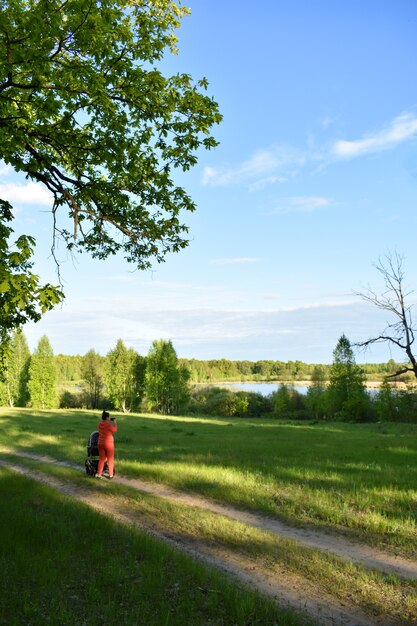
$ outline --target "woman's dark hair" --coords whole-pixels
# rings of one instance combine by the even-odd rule
[[[104,420],[108,419],[110,414],[106,411],[103,411],[102,416],[102,420]]]

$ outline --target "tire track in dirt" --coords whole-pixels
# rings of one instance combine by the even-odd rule
[[[344,559],[387,574],[393,573],[401,577],[417,580],[417,559],[413,561],[352,540],[312,528],[299,528],[290,526],[274,518],[238,509],[231,506],[214,502],[198,495],[182,492],[168,486],[135,478],[129,478],[117,475],[117,482],[131,488],[153,495],[225,516],[229,518],[272,533],[280,537],[294,540],[305,546],[328,552]],[[21,452],[15,452],[10,449],[6,451],[11,454],[75,469],[84,472],[84,467],[70,463],[58,461],[50,457]]]
[[[188,537],[170,532],[156,531],[141,518],[118,509],[113,501],[105,501],[98,493],[92,493],[90,489],[64,481],[40,472],[31,470],[29,475],[27,468],[18,464],[0,459],[0,467],[4,467],[23,475],[28,478],[49,486],[64,494],[81,502],[119,522],[135,527],[205,563],[225,573],[239,583],[251,589],[255,589],[273,599],[282,608],[292,608],[307,620],[312,619],[321,626],[394,626],[395,622],[386,620],[382,616],[372,619],[356,607],[341,603],[330,596],[322,593],[317,598],[317,590],[304,579],[284,571],[278,573],[255,565],[251,560],[222,547],[209,546]],[[75,467],[65,463],[58,462],[57,465]]]
[[[139,528],[197,558],[227,573],[239,581],[271,597],[283,607],[290,607],[305,615],[314,619],[322,626],[392,626],[400,622],[381,616],[373,618],[366,615],[356,606],[340,602],[328,594],[320,592],[301,576],[293,575],[284,570],[274,571],[254,563],[248,558],[223,547],[208,545],[186,535],[162,529],[156,530],[147,521],[136,514],[117,507],[114,502],[107,502],[96,493],[92,493],[87,482],[85,486],[76,485],[65,480],[61,480],[43,473],[31,470],[29,476],[81,501],[99,511],[119,521]],[[298,542],[302,545],[317,548],[342,557],[350,561],[356,561],[383,572],[393,572],[401,576],[417,579],[417,564],[358,543],[354,543],[327,533],[321,533],[315,530],[293,528],[277,520],[212,502],[202,497],[178,491],[164,485],[117,475],[117,483],[162,498],[206,510]],[[28,469],[4,457],[17,456],[73,469],[84,473],[84,467],[71,463],[58,461],[50,457],[2,448],[0,454],[4,453],[0,465],[28,476]]]

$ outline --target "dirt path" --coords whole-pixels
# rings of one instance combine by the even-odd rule
[[[316,620],[324,626],[388,626],[395,623],[380,616],[374,619],[367,616],[354,606],[346,606],[329,596],[319,595],[303,578],[257,566],[247,558],[222,547],[207,546],[185,535],[155,530],[147,525],[145,520],[114,506],[114,502],[108,502],[90,490],[87,482],[85,486],[74,485],[39,472],[30,471],[30,477],[53,487],[116,519],[143,529],[217,568],[227,572],[246,584],[274,598],[282,606],[290,606]],[[198,496],[187,494],[159,484],[118,476],[116,482],[146,493],[210,511],[296,541],[302,544],[335,554],[347,560],[361,563],[368,567],[410,578],[417,579],[417,563],[326,533],[315,530],[293,528],[274,519],[235,509],[226,505],[217,504]],[[2,449],[6,453],[0,461],[1,465],[27,475],[27,468],[6,459],[9,454],[84,471],[83,467],[42,456]]]

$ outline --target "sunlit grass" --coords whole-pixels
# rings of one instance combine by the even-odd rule
[[[417,619],[417,582],[401,580],[395,575],[384,575],[315,549],[300,546],[296,542],[227,518],[220,515],[140,492],[116,483],[101,483],[83,478],[81,474],[73,470],[25,460],[23,464],[33,469],[40,469],[54,476],[82,485],[91,493],[100,494],[101,499],[110,501],[113,511],[122,513],[152,529],[170,533],[184,539],[188,538],[204,544],[224,547],[246,557],[250,563],[274,571],[284,571],[299,580],[300,587],[305,579],[315,594],[331,594],[344,603],[354,603],[363,610],[397,620],[402,624],[414,624]]]
[[[23,624],[50,624],[72,626],[83,624],[108,624],[158,626],[163,624],[203,626],[212,623],[220,626],[234,624],[244,626],[248,624],[294,626],[301,624],[301,620],[290,611],[279,611],[274,604],[248,589],[241,589],[221,575],[160,542],[124,525],[117,524],[110,519],[44,486],[0,468],[0,499],[8,505],[0,507],[0,526],[2,537],[0,544],[0,623],[16,626]]]
[[[384,489],[363,487],[354,484],[349,492],[338,488],[337,483],[342,483],[342,478],[332,472],[329,476],[306,471],[302,481],[303,471],[298,468],[288,468],[285,473],[301,479],[298,484],[277,484],[273,477],[255,472],[243,472],[233,468],[207,466],[203,464],[193,465],[181,463],[159,463],[155,465],[136,462],[121,463],[121,470],[129,475],[135,475],[162,482],[168,482],[175,487],[199,492],[215,499],[247,508],[260,510],[270,515],[276,515],[290,522],[309,523],[346,531],[362,536],[366,533],[368,541],[377,544],[383,542],[396,546],[404,544],[404,550],[411,556],[416,555],[416,544],[417,536],[416,521],[417,491],[409,489],[400,494],[392,487]],[[330,488],[308,488],[309,480],[329,483]]]
[[[237,506],[259,511],[294,524],[310,524],[358,537],[365,541],[413,557],[417,556],[417,424],[361,424],[286,422],[276,420],[210,419],[129,414],[119,416],[119,431],[116,437],[116,462],[118,470],[124,474],[161,482]],[[51,456],[83,465],[86,453],[86,442],[91,431],[96,429],[99,415],[85,411],[35,411],[0,409],[0,445]]]

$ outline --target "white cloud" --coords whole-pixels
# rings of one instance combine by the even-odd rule
[[[252,157],[238,165],[233,167],[221,167],[217,168],[209,167],[204,168],[202,183],[207,186],[224,186],[236,184],[250,184],[254,182],[263,186],[282,180],[293,174],[293,170],[304,164],[305,159],[304,155],[292,147],[280,146],[269,149],[263,149],[256,151]]]
[[[119,338],[145,355],[154,339],[171,338],[179,356],[199,358],[243,358],[253,360],[264,358],[287,360],[301,359],[308,362],[330,362],[334,347],[344,331],[352,342],[369,337],[384,321],[381,314],[372,307],[361,302],[346,299],[344,302],[319,304],[315,302],[296,308],[278,308],[273,310],[195,309],[186,308],[182,310],[154,308],[144,310],[140,304],[124,302],[116,309],[94,306],[82,310],[78,307],[68,307],[46,314],[38,324],[29,324],[23,329],[32,349],[43,334],[47,334],[56,353],[73,354],[84,354],[92,347],[103,355],[113,348]]]
[[[281,182],[279,183],[285,182],[286,178],[284,177],[273,176],[269,176],[261,179],[249,185],[248,189],[251,192],[257,191],[264,188],[269,185],[273,184],[277,182]]]
[[[206,167],[203,172],[202,184],[206,186],[218,186],[247,185],[249,191],[257,191],[269,185],[285,182],[299,174],[302,169],[310,165],[318,172],[329,166],[335,159],[350,158],[391,149],[412,138],[417,134],[417,117],[412,113],[405,112],[393,119],[387,126],[376,132],[368,134],[357,140],[351,140],[341,139],[330,144],[316,145],[315,141],[307,141],[307,145],[301,149],[292,146],[278,145],[269,148],[259,149],[248,159],[234,166]],[[337,122],[337,118],[326,118],[320,123],[324,129]]]
[[[412,138],[417,132],[417,119],[412,113],[403,113],[390,122],[387,127],[373,134],[368,135],[361,139],[351,141],[347,140],[342,140],[338,141],[333,145],[332,152],[339,157],[354,157],[377,152],[394,148],[397,145]]]
[[[255,263],[259,261],[259,259],[258,258],[250,257],[239,257],[235,258],[231,258],[215,259],[210,262],[213,265],[238,265],[242,264]]]
[[[0,183],[0,197],[8,201],[13,205],[36,205],[51,206],[52,202],[52,195],[38,183],[30,182],[26,184],[10,183]]]
[[[333,199],[320,196],[297,196],[293,197],[285,198],[279,200],[276,207],[274,208],[273,213],[277,213],[281,214],[288,213],[309,213],[328,206],[336,204]]]
[[[326,129],[339,121],[339,117],[337,116],[325,116],[320,122],[322,127]]]

